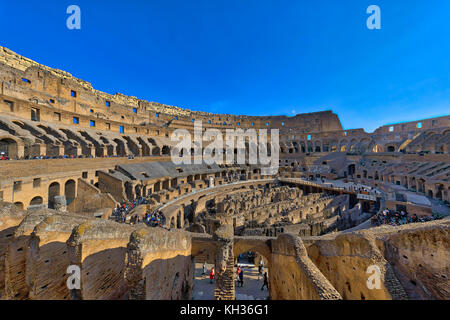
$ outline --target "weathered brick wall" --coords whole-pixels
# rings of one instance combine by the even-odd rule
[[[272,257],[269,272],[269,290],[271,299],[276,300],[301,300],[306,299],[310,300],[323,299],[343,299],[338,292],[310,259],[300,238],[292,234],[282,234],[277,239],[272,241]]]
[[[25,263],[26,283],[29,290],[29,298],[35,300],[69,300],[69,290],[66,285],[67,275],[67,269],[70,264],[68,249],[66,242],[69,238],[74,227],[86,221],[87,217],[70,214],[57,213],[47,217],[40,223],[36,225],[31,235],[29,246]]]
[[[130,287],[129,299],[144,300],[142,299],[156,300],[167,299],[171,300],[182,299],[189,299],[192,293],[193,279],[193,273],[191,259],[191,240],[189,235],[182,231],[166,231],[160,228],[142,228],[132,233],[130,237],[130,241],[127,247],[125,277]]]
[[[213,235],[213,239],[217,242],[217,250],[215,260],[215,270],[214,279],[215,285],[214,296],[216,300],[235,300],[234,272],[233,231],[233,225],[229,223],[224,222],[220,227],[216,229]]]
[[[26,211],[20,209],[13,204],[9,203],[0,202],[0,300],[4,296],[5,276],[5,262],[6,252],[8,248],[9,242],[13,239],[14,233],[18,226],[22,221],[26,214]]]
[[[129,288],[124,276],[126,248],[131,234],[136,229],[128,225],[120,224],[110,221],[96,219],[90,220],[75,227],[67,243],[69,254],[70,264],[79,266],[81,270],[81,286],[80,290],[75,289],[71,290],[71,299],[96,300],[127,299]]]
[[[429,222],[424,226],[416,225],[415,227],[406,225],[397,229],[396,232],[390,232],[386,235],[380,235],[380,240],[377,242],[386,259],[392,266],[393,272],[400,281],[397,286],[404,287],[407,294],[413,299],[437,299],[450,300],[450,283],[448,279],[450,275],[450,239],[449,234],[450,224],[450,220],[446,219],[443,223]],[[379,228],[382,230],[386,228]]]
[[[102,210],[108,209],[109,216],[117,203],[111,195],[107,193],[103,193],[97,188],[86,181],[80,178],[79,177],[77,188],[77,197],[70,203],[68,207],[68,211],[91,216],[97,211]]]

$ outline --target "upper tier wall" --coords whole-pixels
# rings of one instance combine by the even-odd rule
[[[200,112],[143,100],[118,93],[111,95],[94,89],[90,83],[74,77],[70,73],[45,66],[19,55],[4,47],[0,47],[0,79],[2,83],[2,94],[13,98],[32,102],[37,105],[45,106],[79,115],[119,122],[132,125],[149,124],[160,126],[168,124],[172,127],[192,128],[193,120],[202,120],[205,127],[227,128],[234,127],[251,128],[301,128],[303,132],[317,132],[343,130],[337,115],[329,111],[301,114],[292,117],[280,116],[241,116]]]

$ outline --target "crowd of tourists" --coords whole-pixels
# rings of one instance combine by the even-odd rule
[[[410,223],[423,222],[430,221],[436,219],[432,216],[418,216],[414,214],[410,216],[404,211],[396,211],[385,209],[381,212],[379,212],[372,217],[372,224],[377,226],[384,225],[390,225],[395,226],[402,225]]]
[[[144,217],[144,221],[143,222],[149,226],[154,227],[158,227],[156,226],[162,227],[165,225],[165,221],[166,221],[164,214],[159,210],[158,209],[150,212],[147,212]]]
[[[143,218],[136,214],[132,214],[133,209],[140,205],[149,203],[149,198],[139,197],[131,201],[128,200],[122,203],[115,208],[112,215],[117,222],[125,222],[129,220],[131,224],[144,223],[148,226],[153,227],[162,227],[165,225],[166,219],[164,215],[161,211],[157,209],[152,211],[147,211]]]
[[[109,158],[128,157],[128,159],[133,159],[136,157],[133,155],[125,155],[121,156],[115,155],[102,155],[98,156],[92,155],[56,155],[52,156],[44,155],[31,156],[27,155],[20,157],[16,159],[11,159],[7,153],[3,152],[1,153],[0,154],[0,160],[37,160],[58,159],[66,159],[87,158]]]

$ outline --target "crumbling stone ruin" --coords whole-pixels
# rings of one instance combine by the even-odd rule
[[[362,299],[450,299],[449,285],[450,115],[380,127],[371,134],[359,129],[344,130],[337,115],[330,111],[284,116],[253,116],[204,113],[118,94],[111,95],[94,89],[91,84],[64,71],[47,67],[0,46],[0,296],[1,300],[52,299],[64,300],[187,299],[193,298],[195,263],[206,261],[215,265],[214,298],[222,300],[235,300],[234,268],[239,254],[254,251],[267,262],[270,299]],[[178,128],[193,133],[196,121],[202,121],[203,129],[216,129],[223,133],[228,129],[280,129],[279,142],[268,136],[268,150],[279,150],[279,169],[267,175],[266,167],[248,162],[249,141],[244,152],[246,162],[175,164],[170,156],[188,153],[194,159],[204,152],[207,139],[199,150],[178,150],[171,136]],[[79,269],[80,287],[72,287],[67,283],[75,274],[68,272],[69,265]],[[373,288],[369,282],[370,270],[379,270],[379,287]],[[386,209],[393,213],[392,221],[386,218]],[[236,155],[243,151],[237,148],[230,151]]]

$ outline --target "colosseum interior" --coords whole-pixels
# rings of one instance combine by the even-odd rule
[[[364,129],[343,130],[338,114],[328,111],[283,116],[241,116],[200,112],[143,100],[118,93],[111,95],[94,89],[89,82],[74,77],[67,72],[42,65],[4,47],[0,47],[0,193],[0,298],[7,300],[50,299],[64,300],[129,299],[205,299],[228,300],[251,298],[278,300],[345,300],[450,299],[449,215],[450,189],[450,115],[434,118],[383,126],[368,134]],[[279,140],[268,137],[268,149],[279,152],[278,171],[265,175],[264,166],[250,162],[247,148],[230,150],[232,155],[244,154],[245,162],[177,164],[172,161],[172,155],[202,156],[205,149],[178,150],[172,136],[180,128],[192,134],[197,121],[202,121],[202,130],[215,129],[224,134],[229,129],[279,130]],[[258,289],[264,283],[257,277],[258,297],[242,290],[235,278],[235,267],[241,264],[249,278],[262,265],[268,281],[267,291]],[[76,265],[81,271],[80,287],[68,286],[69,267]],[[209,273],[214,266],[214,283],[210,284]],[[369,282],[371,275],[379,275],[378,281]],[[202,274],[202,265],[208,269]]]

